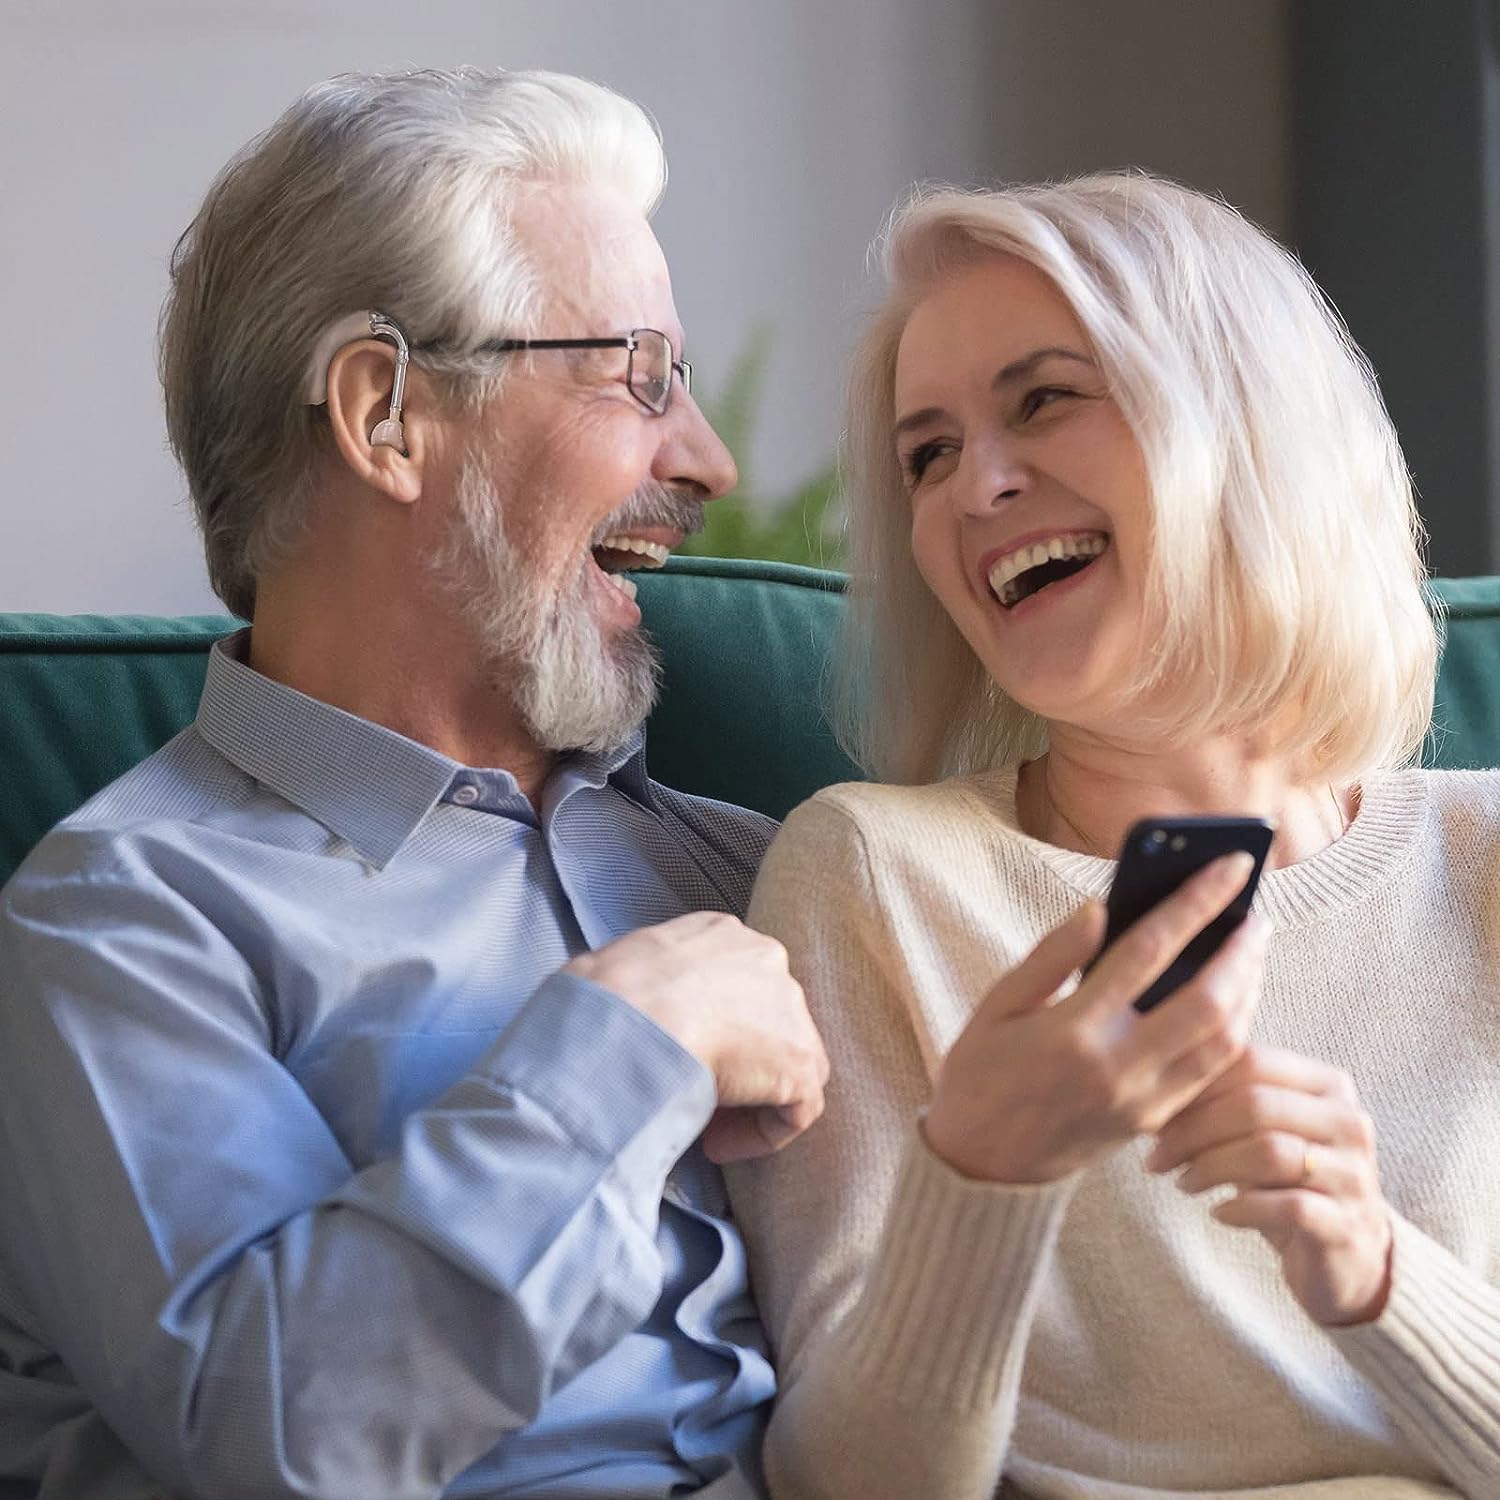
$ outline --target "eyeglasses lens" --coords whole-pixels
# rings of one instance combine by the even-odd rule
[[[672,371],[672,351],[670,342],[665,335],[654,330],[641,329],[633,331],[637,346],[631,352],[628,380],[629,386],[634,396],[655,413],[665,412],[669,400]]]

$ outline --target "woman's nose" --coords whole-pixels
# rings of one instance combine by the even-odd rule
[[[1005,506],[1025,493],[1030,481],[1029,471],[1010,444],[988,443],[976,446],[972,444],[965,449],[964,456],[973,460],[964,483],[956,487],[960,504],[967,514],[982,518]]]

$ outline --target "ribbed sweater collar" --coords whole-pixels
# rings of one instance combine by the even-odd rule
[[[1263,874],[1256,906],[1276,928],[1284,929],[1327,919],[1351,907],[1394,878],[1413,848],[1428,801],[1428,779],[1424,773],[1408,771],[1372,775],[1362,782],[1359,810],[1345,835],[1307,860]],[[1066,850],[1029,836],[1020,830],[1016,813],[1016,770],[1010,767],[980,778],[988,801],[1014,838],[1069,886],[1090,897],[1102,899],[1107,893],[1118,861]]]

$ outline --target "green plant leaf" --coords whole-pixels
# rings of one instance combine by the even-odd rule
[[[771,327],[763,319],[753,327],[747,344],[734,361],[724,386],[716,398],[699,401],[708,419],[735,458],[739,471],[739,481],[735,494],[747,493],[751,487],[749,466],[752,435],[760,408],[771,344]]]
[[[678,550],[685,555],[765,559],[821,567],[838,567],[843,557],[842,537],[837,525],[838,476],[832,464],[805,481],[789,496],[778,498],[755,496],[748,477],[752,433],[759,409],[770,348],[770,327],[758,323],[747,345],[734,362],[724,388],[716,399],[703,399],[703,411],[735,457],[741,479],[734,493],[707,506],[704,531],[686,540]]]

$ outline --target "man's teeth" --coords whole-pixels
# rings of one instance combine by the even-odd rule
[[[613,535],[596,544],[597,548],[618,552],[625,552],[638,554],[647,559],[650,565],[658,567],[664,564],[670,553],[670,549],[664,545],[639,538],[622,535]]]
[[[1022,574],[1049,561],[1077,558],[1091,559],[1103,553],[1108,545],[1108,537],[1100,532],[1092,534],[1061,536],[1020,548],[998,560],[988,572],[989,585],[1002,605],[1009,606],[1017,602],[1022,595],[1015,582]]]
[[[637,597],[637,584],[627,574],[606,572],[604,575],[608,581],[629,598],[633,600]]]

